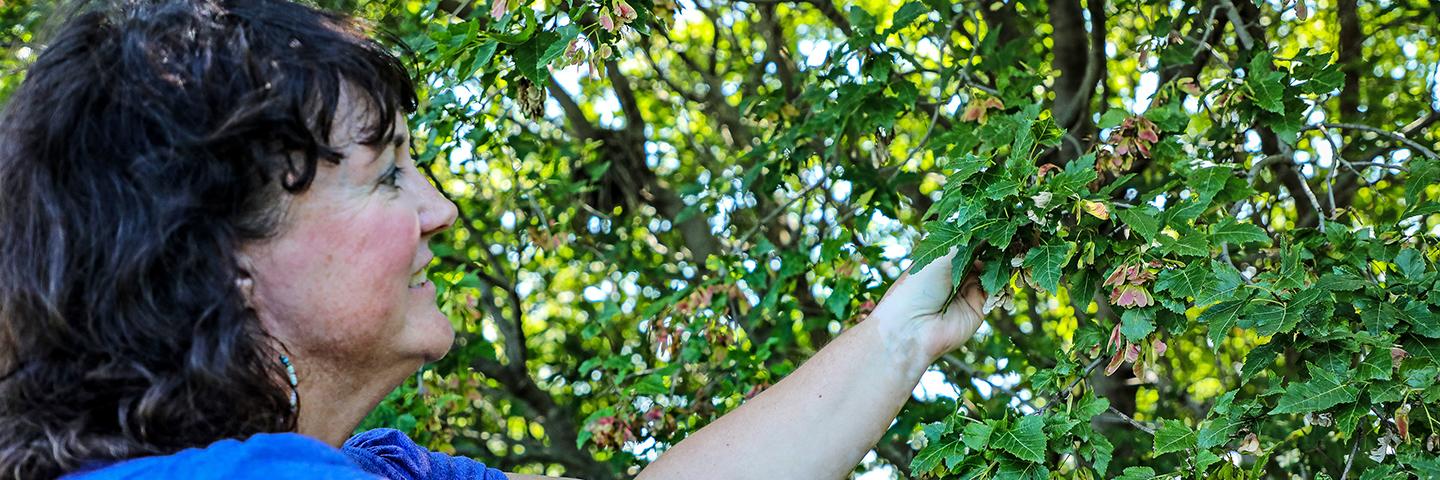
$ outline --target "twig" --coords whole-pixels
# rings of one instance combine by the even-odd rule
[[[1321,205],[1305,177],[1301,173],[1299,168],[1291,168],[1303,191],[1309,200],[1317,215],[1321,219],[1318,223],[1320,233],[1325,233],[1325,223],[1324,219],[1327,218],[1321,209]]]
[[[1332,158],[1334,162],[1328,170],[1326,177],[1326,189],[1329,202],[1330,217],[1329,220],[1333,220],[1337,217],[1336,208],[1336,202],[1334,192],[1334,181],[1338,172],[1338,163],[1343,160],[1340,150],[1333,139],[1330,135],[1328,130],[1322,127],[1321,132],[1323,137],[1330,146]]]
[[[975,380],[978,380],[988,385],[993,389],[1008,395],[1034,410],[1039,411],[1040,409],[1029,400],[1022,397],[1016,392],[1008,387],[997,384],[983,377],[973,370],[965,366],[960,360],[952,354],[946,354],[941,358],[946,364]]]
[[[1227,16],[1243,46],[1245,50],[1251,50],[1254,45],[1254,40],[1246,29],[1246,24],[1243,20],[1238,10],[1231,0],[1222,0],[1222,4],[1227,8]]]
[[[1248,173],[1248,184],[1253,187],[1261,170],[1265,167],[1271,164],[1279,161],[1288,159],[1290,155],[1282,154],[1275,154],[1263,158],[1253,164]]]
[[[1365,432],[1365,428],[1360,428],[1359,432],[1356,436],[1351,452],[1347,457],[1344,469],[1340,478],[1340,480],[1346,480],[1353,464],[1354,457],[1356,456],[1360,444],[1363,440]]]
[[[1228,242],[1221,242],[1222,258],[1232,269],[1239,270],[1235,263],[1234,263],[1228,248]]]
[[[1064,388],[1047,400],[1046,404],[1041,408],[1037,410],[1037,414],[1042,414],[1054,405],[1068,397],[1070,391],[1074,389],[1080,382],[1089,377],[1092,372],[1102,363],[1106,360],[1103,355],[1091,361],[1080,375]]]
[[[1378,167],[1384,169],[1390,169],[1402,172],[1408,173],[1410,169],[1403,167],[1380,162],[1347,162],[1351,167],[1367,168],[1368,167]]]
[[[1121,412],[1113,406],[1109,406],[1108,411],[1113,414],[1116,415],[1127,423],[1153,436],[1155,433],[1155,428],[1137,420]]]
[[[1421,144],[1409,139],[1405,135],[1379,128],[1366,125],[1347,123],[1323,123],[1307,127],[1306,130],[1316,129],[1323,127],[1342,129],[1358,130],[1377,134],[1394,140],[1434,160],[1440,160],[1440,155]]]
[[[937,105],[933,111],[924,135],[902,161],[907,161],[915,156],[929,140],[934,132],[934,129],[944,105]],[[945,60],[946,48],[950,43],[950,38],[959,22],[961,12],[951,17],[946,31],[942,38],[938,56],[938,64],[943,67]],[[947,72],[942,73],[939,91],[942,98],[944,97],[951,75]],[[964,68],[968,68],[968,62]]]
[[[758,232],[761,228],[783,212],[797,201],[808,196],[808,194],[821,187],[828,178],[820,178],[815,184],[808,187],[792,198],[784,204],[777,207],[760,220],[736,240],[735,244],[737,249],[742,248],[746,241]],[[825,172],[828,177],[829,171]]]

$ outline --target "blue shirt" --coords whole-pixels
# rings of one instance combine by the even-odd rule
[[[293,433],[257,434],[245,440],[222,440],[203,448],[191,448],[170,455],[138,458],[89,468],[66,475],[63,480],[117,480],[171,478],[195,479],[276,480],[306,479],[329,480],[373,480],[377,478],[396,480],[506,480],[504,474],[472,459],[432,452],[418,445],[401,432],[391,429],[375,429],[353,436],[339,450],[312,438]]]

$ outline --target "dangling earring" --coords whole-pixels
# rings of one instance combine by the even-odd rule
[[[248,277],[244,277],[236,280],[236,284],[241,293],[242,299],[246,308],[254,308],[252,301],[254,289],[254,280]]]
[[[289,397],[292,413],[298,409],[298,379],[293,366],[288,356],[281,354],[279,357],[280,361],[285,367],[291,392]]]

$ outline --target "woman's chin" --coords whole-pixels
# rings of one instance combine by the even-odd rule
[[[449,319],[435,307],[431,307],[430,311],[419,315],[424,319],[418,327],[424,331],[424,345],[421,350],[425,363],[434,362],[439,360],[447,354],[455,340],[455,330]]]

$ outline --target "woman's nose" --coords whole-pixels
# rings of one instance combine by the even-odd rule
[[[458,208],[451,200],[447,198],[428,180],[422,180],[423,186],[421,190],[423,196],[420,219],[421,219],[422,236],[432,236],[449,228],[456,220],[458,216]]]

